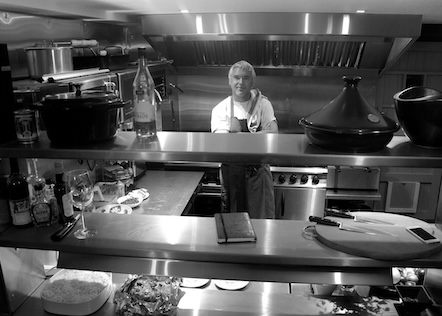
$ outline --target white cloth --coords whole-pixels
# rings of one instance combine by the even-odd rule
[[[252,89],[251,92],[251,99],[245,102],[239,102],[235,101],[233,102],[234,106],[233,116],[237,118],[238,120],[247,119],[249,131],[253,133],[259,130],[263,130],[267,129],[271,122],[276,120],[271,102],[256,89]],[[211,124],[211,132],[224,131],[230,131],[231,113],[231,95],[218,104],[212,109]],[[257,97],[258,99],[251,115],[248,113],[252,104],[252,100]]]

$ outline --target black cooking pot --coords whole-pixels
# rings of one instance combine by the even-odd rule
[[[355,153],[360,152],[372,152],[382,150],[391,140],[394,133],[399,129],[399,125],[395,122],[387,117],[383,116],[379,111],[368,103],[358,92],[357,85],[362,78],[358,76],[352,77],[344,76],[345,85],[343,91],[332,101],[321,109],[300,120],[299,124],[304,127],[305,133],[311,143],[325,149],[334,151]]]
[[[442,92],[431,88],[416,86],[405,89],[397,93],[393,96],[395,104],[395,108],[399,122],[404,132],[410,139],[413,144],[424,147],[442,147]]]
[[[54,143],[67,144],[81,144],[101,141],[113,138],[119,125],[119,108],[123,108],[124,104],[115,94],[101,91],[92,91],[88,90],[82,91],[78,90],[75,92],[50,95],[46,96],[38,107],[38,109],[42,116],[43,122],[47,131],[48,138]]]

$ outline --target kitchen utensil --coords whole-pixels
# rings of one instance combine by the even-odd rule
[[[335,221],[329,219],[313,216],[309,216],[309,221],[318,223],[319,224],[331,226],[335,226],[339,228],[341,230],[360,233],[371,235],[380,235],[383,233],[379,232],[374,232],[374,231],[363,228],[355,227],[349,225],[345,225],[341,222]]]
[[[80,214],[79,214],[75,216],[74,220],[69,222],[65,223],[61,229],[55,233],[51,235],[51,239],[54,241],[59,241],[65,237],[71,230],[75,225],[80,218]]]
[[[416,145],[426,147],[442,147],[442,92],[431,88],[417,86],[408,88],[397,93],[393,96],[395,104],[396,113],[400,124],[405,134],[409,137],[411,142]]]
[[[91,143],[106,140],[114,137],[120,122],[118,112],[119,108],[123,107],[125,103],[120,100],[115,94],[101,91],[84,90],[86,91],[64,93],[46,96],[37,107],[41,114],[49,139],[53,142],[65,145],[74,144]]]
[[[393,136],[393,133],[399,129],[399,125],[388,117],[384,117],[379,111],[368,103],[358,92],[357,85],[362,78],[358,76],[350,77],[344,76],[345,86],[342,92],[332,101],[321,109],[300,120],[299,124],[304,127],[305,133],[311,143],[325,149],[341,152],[370,152],[382,150],[389,143]]]
[[[341,210],[330,208],[326,208],[324,213],[328,216],[332,216],[336,217],[353,219],[355,222],[359,222],[373,224],[396,225],[393,223],[376,219],[373,219],[357,215],[353,215],[352,213]]]
[[[28,71],[30,78],[35,79],[40,79],[43,74],[58,73],[71,71],[73,70],[72,47],[60,47],[42,46],[40,47],[30,47],[25,49],[27,56]]]

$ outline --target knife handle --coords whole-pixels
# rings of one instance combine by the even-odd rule
[[[323,218],[315,216],[309,216],[309,221],[312,222],[316,222],[317,224],[321,224],[331,226],[335,226],[339,227],[340,225],[340,223],[339,222],[328,219]]]
[[[65,237],[75,225],[77,222],[79,218],[79,215],[77,215],[77,216],[73,221],[69,222],[63,226],[60,230],[54,233],[50,236],[51,240],[55,241],[59,241]]]
[[[325,214],[328,215],[337,217],[344,218],[354,219],[354,216],[343,211],[338,210],[329,208],[326,208],[325,210]]]

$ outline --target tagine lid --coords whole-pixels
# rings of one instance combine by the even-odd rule
[[[361,79],[361,76],[342,76],[345,84],[342,92],[333,100],[328,104],[319,110],[300,120],[300,124],[305,127],[330,131],[341,133],[382,133],[386,132],[390,133],[398,130],[399,126],[396,122],[384,116],[374,107],[362,97],[358,90],[358,84]]]

